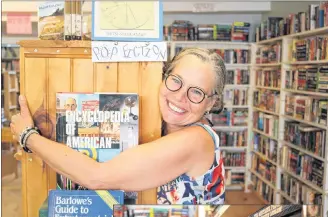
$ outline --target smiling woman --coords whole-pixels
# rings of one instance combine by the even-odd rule
[[[217,103],[222,106],[222,94],[224,86],[225,72],[225,66],[220,56],[210,50],[195,48],[188,48],[180,52],[174,59],[166,71],[159,93],[159,104],[164,124],[162,138],[128,149],[109,161],[100,163],[66,146],[61,145],[41,135],[33,128],[34,124],[25,99],[22,95],[19,100],[22,113],[12,117],[11,130],[18,140],[22,133],[26,135],[21,145],[27,150],[33,151],[58,173],[77,183],[82,185],[89,189],[119,189],[127,191],[140,191],[158,187],[157,200],[159,204],[223,204],[225,196],[224,169],[219,148],[219,138],[206,121],[205,114]]]

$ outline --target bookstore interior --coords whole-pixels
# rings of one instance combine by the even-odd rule
[[[228,217],[293,216],[328,217],[328,110],[328,1],[277,1],[271,0],[243,1],[148,1],[100,1],[67,0],[63,1],[2,1],[1,84],[2,92],[1,97],[2,119],[1,126],[2,168],[2,214],[6,217],[66,217],[70,216],[125,217],[137,216]],[[90,191],[58,174],[34,153],[27,153],[13,137],[10,127],[11,117],[20,112],[19,95],[25,94],[34,121],[45,137],[68,145],[73,148],[78,142],[71,136],[106,135],[98,140],[79,140],[89,144],[93,142],[108,149],[78,149],[84,154],[100,162],[107,161],[109,155],[115,155],[135,145],[152,141],[160,137],[162,124],[157,102],[157,90],[162,81],[163,70],[184,47],[199,47],[213,50],[223,58],[226,68],[223,108],[213,107],[207,117],[219,139],[224,168],[225,203],[221,205],[158,205],[156,197],[157,189],[152,189],[140,192],[124,192]],[[99,112],[99,121],[83,118],[77,123],[78,128],[65,127],[68,108],[85,112]],[[111,115],[111,121],[101,121],[101,115]],[[112,208],[110,213],[100,211],[110,204]]]

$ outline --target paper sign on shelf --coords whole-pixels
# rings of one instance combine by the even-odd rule
[[[213,3],[196,3],[194,4],[193,5],[193,12],[214,12],[215,10],[215,4]]]
[[[166,42],[125,42],[103,41],[92,41],[92,62],[139,62],[144,61],[148,62],[155,61],[167,61],[167,46]]]
[[[7,13],[7,17],[6,34],[32,34],[32,25],[31,18],[30,20],[31,15],[26,13]]]

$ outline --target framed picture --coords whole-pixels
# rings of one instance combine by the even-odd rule
[[[163,37],[163,8],[161,0],[157,1],[103,1],[93,0],[92,5],[92,40],[105,41],[162,41]]]

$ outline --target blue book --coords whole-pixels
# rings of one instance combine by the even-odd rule
[[[124,192],[117,190],[95,190],[52,190],[49,192],[48,203],[48,217],[113,217],[113,209],[115,204],[124,204]]]

